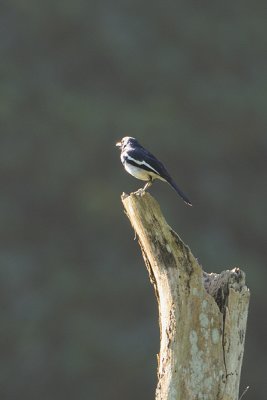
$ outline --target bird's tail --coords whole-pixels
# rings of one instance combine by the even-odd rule
[[[173,189],[174,189],[187,205],[192,206],[192,204],[188,197],[182,192],[173,180],[172,178],[169,178],[167,182],[168,182]]]

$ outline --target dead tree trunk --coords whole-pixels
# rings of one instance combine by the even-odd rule
[[[156,392],[156,400],[238,400],[239,386],[249,301],[249,291],[245,284],[245,274],[238,268],[225,271],[220,274],[208,274],[204,272],[192,254],[190,250],[166,222],[156,201],[149,193],[136,193],[122,196],[122,201],[129,219],[138,238],[145,263],[149,273],[150,279],[154,286],[159,308],[159,321],[161,337],[160,350],[158,357],[158,382]]]

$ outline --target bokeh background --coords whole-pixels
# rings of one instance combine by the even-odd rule
[[[123,171],[114,143],[124,135],[134,136],[164,161],[173,176],[194,203],[194,208],[187,207],[166,184],[156,183],[151,189],[168,221],[190,247],[206,271],[215,272],[236,266],[245,270],[252,294],[240,391],[250,385],[246,399],[266,399],[267,383],[266,257],[267,127],[267,52],[266,3],[241,0],[227,3],[207,1],[165,2],[133,0],[75,1],[3,0],[0,7],[1,84],[0,95],[0,175],[1,183],[0,206],[0,297],[1,301],[0,336],[0,394],[4,400],[25,399],[32,400],[77,399],[82,400],[153,399],[156,382],[156,354],[159,349],[158,317],[155,298],[133,233],[123,211],[120,196],[123,191],[130,192],[140,187],[140,183]]]

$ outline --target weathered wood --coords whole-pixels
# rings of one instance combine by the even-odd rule
[[[249,299],[249,291],[245,284],[245,274],[237,268],[230,271],[225,271],[220,274],[208,274],[204,272],[192,254],[190,250],[166,222],[156,201],[150,194],[140,191],[129,195],[123,194],[122,201],[129,219],[138,238],[150,279],[154,286],[159,308],[159,320],[161,337],[160,350],[158,357],[158,383],[156,391],[156,400],[238,400],[239,385],[244,345]]]

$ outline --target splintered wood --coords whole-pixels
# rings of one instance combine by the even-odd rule
[[[122,194],[122,201],[128,217],[137,236],[143,256],[151,281],[154,286],[159,308],[159,320],[161,337],[160,350],[158,357],[158,382],[156,392],[156,400],[238,400],[239,386],[245,339],[249,300],[249,291],[245,284],[245,274],[238,268],[225,271],[220,274],[208,274],[204,272],[189,249],[166,222],[158,204],[149,193],[138,192],[128,195]]]

